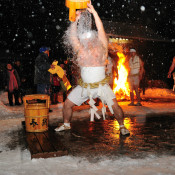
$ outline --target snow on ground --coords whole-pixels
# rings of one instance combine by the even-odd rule
[[[174,174],[175,170],[175,166],[174,157],[164,157],[158,158],[154,157],[150,157],[143,159],[133,159],[125,157],[120,159],[110,160],[108,158],[104,158],[97,163],[89,162],[84,158],[66,156],[54,158],[42,159],[34,159],[30,160],[30,156],[29,152],[25,149],[22,153],[19,147],[18,149],[6,152],[1,153],[0,164],[0,175],[31,175],[35,174],[40,175],[91,175],[89,174],[98,175],[129,175],[167,175]]]
[[[21,123],[24,119],[24,106],[17,106],[11,107],[7,105],[7,93],[1,92],[0,95],[0,175],[31,175],[35,174],[40,175],[56,175],[60,174],[69,175],[107,175],[114,175],[112,174],[121,175],[175,175],[175,156],[167,156],[163,155],[158,157],[154,155],[149,155],[143,159],[133,159],[126,156],[116,157],[111,158],[105,157],[100,157],[98,162],[90,162],[84,157],[80,157],[66,156],[53,158],[43,159],[30,159],[30,153],[27,149],[20,146],[20,134],[18,133],[22,131],[22,127]],[[175,94],[171,90],[163,89],[148,89],[146,92],[146,96],[154,97],[155,93],[157,97],[174,98]],[[49,117],[53,119],[61,117],[62,104],[52,106],[53,112]],[[125,103],[124,109],[126,114],[128,108]]]

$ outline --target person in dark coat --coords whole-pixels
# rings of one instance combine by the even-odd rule
[[[26,79],[25,75],[26,71],[25,73],[24,70],[21,64],[21,61],[18,59],[16,59],[14,63],[14,68],[18,73],[20,80],[19,95],[20,100],[21,98],[21,102],[23,105],[23,98],[26,94],[26,88],[27,90],[26,83]]]
[[[35,68],[34,83],[37,87],[37,94],[49,94],[47,95],[51,94],[49,92],[51,82],[50,81],[50,72],[49,74],[48,70],[51,66],[49,58],[49,48],[47,47],[41,47],[39,50],[40,52],[35,61]]]
[[[10,63],[7,63],[7,71],[5,77],[6,81],[5,88],[6,88],[8,92],[8,98],[10,107],[11,106],[13,106],[13,96],[14,94],[15,101],[15,105],[20,105],[19,100],[19,95],[20,79],[18,73],[16,70],[16,69],[13,68],[12,63],[8,62]]]

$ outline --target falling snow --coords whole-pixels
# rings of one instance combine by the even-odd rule
[[[51,0],[53,1],[34,0],[17,2],[17,0],[9,1],[11,0],[4,0],[0,5],[2,9],[0,13],[1,25],[1,39],[0,43],[1,49],[1,57],[0,59],[4,65],[8,59],[13,59],[20,58],[26,67],[26,70],[32,73],[34,61],[38,53],[39,48],[44,45],[51,47],[50,56],[51,61],[55,59],[64,60],[73,55],[68,55],[63,46],[63,41],[62,39],[65,32],[70,23],[69,18],[69,10],[65,5],[65,1]],[[109,1],[103,0],[92,0],[92,3],[103,21],[107,20],[111,22],[118,22],[127,26],[132,26],[139,25],[156,35],[158,39],[160,35],[167,42],[159,42],[155,40],[137,40],[138,44],[138,54],[141,55],[145,65],[145,69],[147,73],[148,79],[156,79],[160,78],[172,86],[173,80],[167,80],[166,76],[174,55],[175,33],[174,6],[175,5],[174,0],[170,3],[160,0],[149,1],[131,0],[123,0],[125,1],[113,0]],[[111,29],[110,33],[117,35],[122,35],[122,28],[119,24],[117,33],[112,33],[115,31]],[[130,35],[135,38],[134,33],[127,28],[126,29],[124,37]],[[152,37],[151,33],[148,37]],[[33,80],[31,77],[31,83]]]
[[[145,11],[145,7],[143,6],[140,7],[141,11]]]

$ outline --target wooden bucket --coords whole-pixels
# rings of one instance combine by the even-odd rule
[[[74,20],[75,22],[76,16],[76,9],[83,9],[87,8],[87,4],[90,3],[90,0],[66,0],[65,3],[66,7],[70,8],[69,9],[69,20],[73,22]]]
[[[27,132],[43,132],[48,130],[49,114],[49,108],[50,98],[48,95],[42,94],[37,94],[33,95],[27,95],[23,98],[24,104],[25,109],[24,110],[25,119],[26,129]]]

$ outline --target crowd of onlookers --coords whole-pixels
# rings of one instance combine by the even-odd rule
[[[41,76],[42,74],[45,80],[46,78],[46,74],[48,74],[48,92],[43,89],[43,91],[37,91],[37,87],[36,76],[36,59],[35,62],[31,65],[27,64],[20,59],[7,59],[4,64],[1,65],[0,70],[1,80],[0,78],[1,83],[0,90],[9,92],[8,93],[8,101],[10,106],[19,105],[23,104],[23,98],[25,95],[32,94],[37,94],[41,93],[41,94],[45,93],[50,95],[51,101],[52,104],[56,104],[65,100],[67,96],[67,92],[62,83],[61,78],[59,78],[57,74],[52,75],[46,70],[50,68],[51,62],[52,61],[48,59],[48,67],[46,67],[45,73],[41,72]],[[63,69],[72,86],[76,84],[77,79],[77,75],[76,71],[72,65],[71,61],[65,60],[67,61],[61,61],[60,65]],[[44,80],[39,77],[40,81],[41,84],[39,86],[41,87],[44,82]],[[44,59],[43,65],[47,65]],[[43,55],[42,51],[39,55]],[[39,64],[41,64],[42,62],[41,63],[39,59]],[[62,97],[63,95],[63,100],[60,96]]]
[[[1,67],[1,90],[4,90],[8,92],[8,98],[9,104],[10,106],[17,105],[21,105],[23,102],[23,96],[30,91],[31,91],[31,73],[28,72],[21,63],[22,62],[18,59],[12,60],[14,59],[8,59]]]
[[[17,59],[13,60],[9,59],[2,68],[2,64],[0,68],[1,80],[1,85],[0,89],[8,92],[8,100],[10,106],[17,105],[21,105],[23,102],[23,97],[28,94],[47,94],[50,96],[52,104],[56,104],[60,102],[65,100],[67,96],[67,91],[61,78],[56,74],[49,74],[48,69],[52,66],[51,61],[49,58],[49,48],[45,47],[41,47],[40,52],[35,61],[33,65],[29,67],[29,66],[22,63],[21,60]],[[58,59],[59,65],[64,71],[68,79],[73,87],[77,85],[77,81],[80,75],[77,67],[71,60],[67,60],[59,62]],[[139,93],[137,91],[142,86],[143,82],[143,77],[140,78],[141,82],[139,88],[139,83],[136,89],[138,102],[138,105],[141,105]],[[173,71],[175,67],[175,56],[168,72],[168,78],[170,78]],[[136,50],[131,48],[131,59],[136,55]],[[129,105],[134,105],[134,101],[133,92],[131,92],[131,104]],[[145,93],[145,89],[146,85],[149,86],[149,81],[143,87],[143,94]],[[133,76],[134,80],[129,79],[131,77],[128,77],[128,81],[129,80],[135,82],[135,76]],[[61,95],[64,99],[59,99]],[[153,83],[152,82],[150,86],[151,88]],[[130,65],[132,68],[132,61]],[[142,65],[144,64],[140,61]],[[175,77],[173,73],[173,78]],[[132,82],[130,83],[132,86]],[[136,68],[137,70],[137,65]],[[140,70],[140,65],[139,68]],[[135,84],[134,85],[135,88]]]

